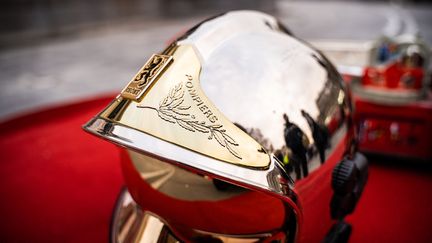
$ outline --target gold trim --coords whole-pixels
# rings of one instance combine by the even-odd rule
[[[181,127],[189,131],[194,132],[203,133],[208,135],[208,140],[216,140],[220,145],[228,150],[231,154],[240,159],[242,158],[233,147],[240,145],[229,135],[228,135],[222,124],[210,124],[219,119],[208,109],[202,109],[205,113],[210,122],[197,120],[196,115],[190,112],[191,105],[182,105],[185,103],[184,94],[185,92],[183,83],[179,83],[175,87],[171,89],[169,93],[160,103],[158,108],[137,105],[138,108],[144,108],[156,110],[159,117],[163,120],[170,123],[177,124]],[[186,75],[188,81],[185,87],[190,83],[189,87],[193,88],[191,81],[193,77]],[[201,108],[205,106],[201,102]]]
[[[176,60],[162,72],[155,75],[151,89],[147,89],[143,98],[139,101],[127,99],[122,95],[109,105],[99,116],[112,121],[122,124],[191,150],[219,160],[238,165],[260,169],[268,168],[270,161],[270,157],[261,145],[227,119],[204,94],[200,86],[199,80],[201,65],[193,47],[188,45],[182,45],[170,49],[171,58]]]

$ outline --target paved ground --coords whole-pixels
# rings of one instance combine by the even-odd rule
[[[108,92],[118,91],[144,63],[150,55],[164,47],[164,42],[179,30],[185,28],[196,21],[186,21],[177,22],[162,22],[157,25],[136,25],[112,27],[108,29],[103,29],[93,33],[86,33],[82,36],[62,39],[35,46],[7,51],[0,53],[0,71],[1,75],[0,92],[0,117],[6,117],[18,112],[28,111],[43,106],[61,102],[89,97]]]
[[[151,54],[161,49],[169,38],[180,31],[186,29],[204,17],[197,16],[189,19],[140,21],[132,20],[119,24],[84,32],[79,35],[58,38],[31,46],[0,51],[0,120],[25,112],[36,110],[46,106],[78,99],[89,98],[102,94],[118,92]],[[420,32],[432,45],[432,5],[406,7],[385,3],[329,2],[301,2],[279,1],[277,16],[299,37],[309,40],[335,39],[365,41],[373,39],[383,34],[392,35]]]

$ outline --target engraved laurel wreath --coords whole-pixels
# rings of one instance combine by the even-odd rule
[[[213,137],[220,145],[228,150],[231,154],[240,159],[243,158],[232,148],[239,145],[232,137],[228,135],[222,125],[218,124],[208,124],[204,121],[197,121],[195,115],[189,113],[190,106],[183,105],[184,99],[184,94],[183,83],[181,82],[170,90],[169,94],[159,103],[159,108],[157,108],[146,106],[136,106],[139,108],[144,108],[156,110],[159,117],[165,121],[176,124],[191,132],[199,132],[209,134],[208,139],[212,141]]]

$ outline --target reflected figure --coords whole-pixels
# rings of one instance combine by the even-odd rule
[[[306,120],[308,124],[311,129],[314,142],[319,154],[321,164],[325,163],[325,150],[328,148],[329,144],[329,136],[328,131],[326,127],[318,124],[306,111],[302,110],[301,111],[302,116],[306,119]]]
[[[284,137],[286,145],[292,152],[289,158],[290,164],[293,168],[297,179],[302,178],[302,172],[304,177],[308,176],[308,165],[307,158],[306,153],[307,155],[308,140],[306,136],[300,128],[295,124],[290,122],[288,116],[285,114],[283,114],[284,122],[285,120]]]
[[[275,157],[283,164],[285,169],[287,173],[291,174],[293,170],[292,162],[291,164],[290,161],[289,157],[292,157],[292,153],[288,147],[284,146],[280,149],[277,149],[274,153]]]

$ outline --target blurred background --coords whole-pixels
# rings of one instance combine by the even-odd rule
[[[406,34],[422,36],[427,45],[432,46],[432,3],[425,1],[333,1],[231,0],[3,0],[0,9],[0,149],[0,194],[5,198],[0,205],[0,242],[2,235],[7,241],[58,242],[107,242],[109,225],[114,204],[123,182],[119,164],[119,155],[113,145],[92,137],[82,131],[80,126],[109,102],[127,83],[152,54],[161,51],[174,37],[208,17],[231,10],[244,9],[259,10],[278,17],[296,36],[311,43],[328,55],[341,72],[359,76],[370,63],[369,55],[377,40],[383,36],[394,37]],[[388,119],[360,120],[364,141],[375,149],[387,148],[389,152],[383,156],[369,156],[369,181],[355,214],[347,219],[355,225],[351,242],[432,242],[430,220],[432,216],[432,164],[399,158],[394,152],[407,151],[419,156],[419,150],[430,156],[432,143],[432,93],[429,85],[423,100],[404,106],[384,106],[374,111],[375,115],[389,111]],[[365,117],[377,107],[363,103]]]
[[[368,42],[376,39],[383,35],[396,36],[405,33],[422,35],[428,44],[432,44],[432,5],[425,1],[294,1],[272,0],[98,0],[91,1],[77,0],[3,0],[0,11],[0,121],[25,112],[31,112],[47,106],[79,99],[88,99],[103,94],[118,92],[150,55],[162,49],[169,39],[207,17],[223,12],[236,9],[255,9],[275,15],[299,37],[315,44],[325,51],[331,52],[339,48],[352,51],[358,54],[354,58],[339,54],[330,56],[339,65],[362,66],[366,62],[362,52],[368,52]]]

